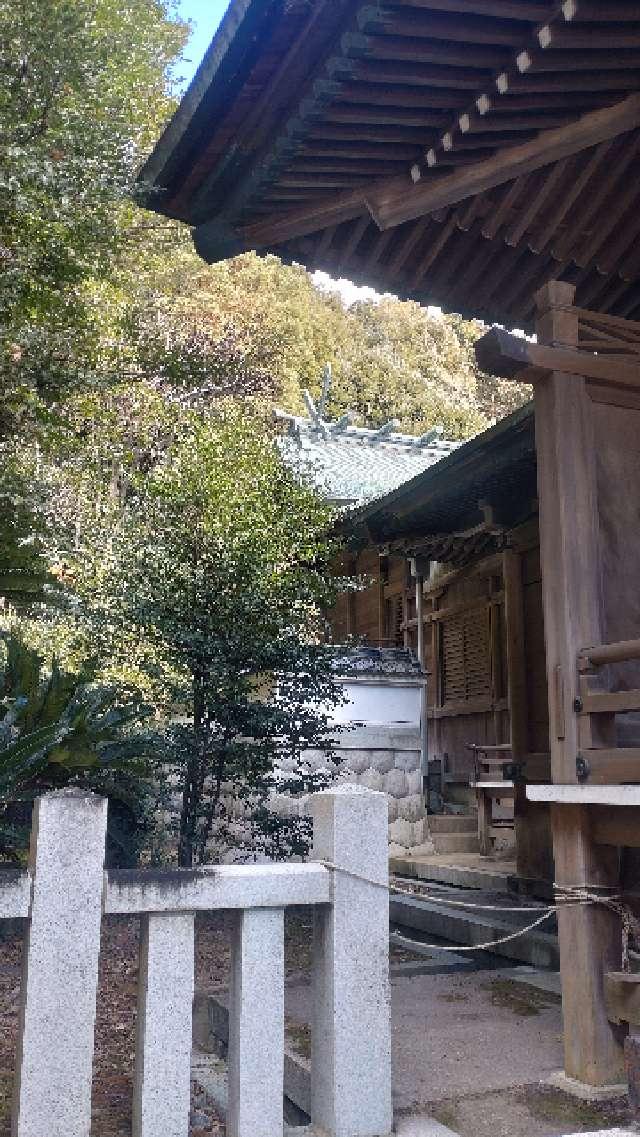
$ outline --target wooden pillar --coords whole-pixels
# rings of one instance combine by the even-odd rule
[[[420,691],[420,726],[422,787],[426,811],[429,812],[429,770],[428,707],[426,679],[424,679]],[[417,648],[417,654],[422,670],[426,673],[426,665],[424,607],[424,578],[422,574],[423,568],[419,561],[414,561],[416,588]]]
[[[503,555],[503,578],[505,601],[506,654],[508,685],[511,751],[514,764],[521,764],[525,762],[528,746],[528,721],[525,652],[525,633],[522,576],[522,557],[512,549],[506,549]],[[534,807],[526,800],[526,784],[517,780],[514,791],[514,814],[517,872],[523,879],[531,879],[537,876],[535,865],[531,861],[532,840],[530,836],[531,812]]]
[[[535,382],[535,410],[543,592],[550,721],[551,776],[556,784],[576,784],[576,760],[579,750],[578,719],[573,706],[577,695],[577,655],[582,648],[602,642],[602,598],[595,472],[595,444],[590,401],[584,377],[551,371]],[[599,1086],[623,1081],[624,1064],[620,1033],[607,1020],[603,989],[603,970],[619,966],[621,948],[620,919],[601,907],[575,907],[558,913],[565,1036],[565,1068],[567,1075],[583,1083]],[[594,885],[615,889],[618,885],[617,857],[593,842],[585,807],[555,806],[553,814],[554,851],[557,883],[566,886]],[[579,317],[572,307],[575,289],[569,284],[553,281],[537,293],[539,342],[556,346],[577,346]]]
[[[492,797],[486,792],[477,792],[478,814],[478,836],[480,852],[481,856],[490,856],[493,851],[493,843],[491,835],[492,811]]]

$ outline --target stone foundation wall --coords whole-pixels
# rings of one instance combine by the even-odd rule
[[[415,853],[433,853],[434,847],[430,839],[422,791],[420,736],[417,727],[397,725],[372,725],[342,730],[335,737],[335,748],[342,761],[338,782],[348,782],[374,790],[388,794],[390,855],[404,855],[409,851]],[[320,768],[327,763],[324,752],[307,752],[308,759]]]

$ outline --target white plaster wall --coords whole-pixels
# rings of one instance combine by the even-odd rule
[[[404,723],[419,725],[420,719],[420,686],[413,684],[386,684],[378,681],[368,682],[362,679],[346,680],[341,684],[349,701],[343,705],[332,709],[332,717],[335,722],[342,724],[351,722],[385,724]]]

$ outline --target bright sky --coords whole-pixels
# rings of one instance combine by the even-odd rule
[[[184,88],[188,85],[204,55],[228,6],[228,0],[178,0],[177,9],[181,18],[192,22],[193,28],[191,37],[185,53],[185,62],[180,68],[180,76],[184,81]]]

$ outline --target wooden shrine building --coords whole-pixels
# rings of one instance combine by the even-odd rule
[[[331,615],[333,638],[338,644],[352,638],[369,644],[410,648],[419,656],[428,676],[426,706],[426,761],[433,772],[431,782],[450,801],[467,806],[476,800],[471,786],[477,761],[471,747],[488,747],[487,756],[498,754],[516,776],[516,855],[521,889],[548,896],[554,883],[549,804],[527,802],[524,784],[550,782],[550,753],[536,474],[536,453],[533,406],[529,404],[393,490],[347,514],[340,523],[346,546],[339,571],[362,582],[358,590],[343,593]]]
[[[639,880],[622,879],[623,851],[640,847],[640,479],[640,38],[640,11],[634,0],[395,0],[234,0],[178,111],[142,172],[150,207],[192,225],[197,249],[209,262],[255,248],[395,293],[538,335],[535,343],[496,328],[478,344],[479,361],[487,371],[533,384],[549,757],[549,780],[527,785],[527,800],[550,805],[559,914],[567,1075],[598,1087],[622,1081],[625,1036],[632,1040],[640,1018],[637,977],[625,970],[624,931],[639,894]],[[512,573],[528,552],[513,546],[501,569]],[[485,531],[511,522],[496,511],[484,515]],[[445,559],[446,549],[415,550],[428,562]],[[499,609],[497,578],[482,601]],[[426,624],[415,616],[422,641]],[[514,748],[532,745],[512,737]]]

